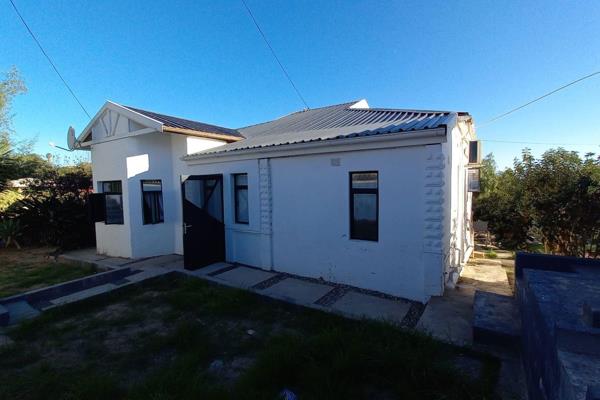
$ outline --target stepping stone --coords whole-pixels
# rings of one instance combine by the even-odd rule
[[[51,300],[50,303],[54,306],[62,305],[71,303],[79,301],[102,294],[107,293],[115,289],[117,286],[111,283],[108,283],[90,288],[61,297]]]
[[[14,324],[24,320],[33,318],[39,315],[40,311],[30,305],[26,300],[20,300],[15,302],[4,304],[4,307],[8,310],[10,317],[9,324]]]
[[[328,285],[320,284],[298,279],[291,278],[287,278],[263,290],[262,293],[283,300],[302,305],[313,303],[333,289],[333,287]]]
[[[406,301],[388,299],[353,291],[349,291],[332,305],[331,308],[346,315],[360,318],[364,317],[372,319],[385,320],[394,323],[399,324],[410,309],[410,303]]]
[[[505,296],[487,292],[476,291],[473,306],[474,310],[473,329],[473,340],[479,343],[504,347],[514,348],[518,348],[520,344],[520,314],[514,297]]]
[[[146,269],[132,275],[128,276],[124,279],[130,283],[135,283],[143,281],[149,279],[168,273],[170,271],[159,269]]]
[[[275,273],[260,270],[252,268],[242,267],[239,267],[214,276],[214,278],[224,281],[240,288],[248,288],[253,286],[276,275]]]
[[[186,270],[186,271],[189,275],[198,276],[204,276],[212,274],[220,270],[222,270],[228,268],[232,266],[233,265],[225,262],[217,262],[219,263],[214,263],[209,265],[205,267],[200,268],[196,270]]]

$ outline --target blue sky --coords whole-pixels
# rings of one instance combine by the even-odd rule
[[[373,1],[269,1],[247,0],[268,38],[311,108],[364,98],[374,107],[414,108],[469,111],[479,124],[509,109],[579,77],[600,70],[600,1],[433,1],[395,2]],[[240,0],[224,1],[52,1],[14,0],[29,24],[90,113],[94,115],[106,99],[151,110],[230,127],[238,127],[272,119],[303,107],[257,32]],[[14,102],[14,126],[20,138],[38,137],[35,151],[44,154],[50,150],[48,140],[64,145],[69,124],[79,132],[89,121],[66,90],[6,1],[0,2],[0,72],[16,65],[30,90]],[[600,76],[594,77],[477,131],[482,140],[565,143],[569,150],[600,153]],[[484,153],[493,152],[500,166],[509,166],[524,146],[531,147],[536,155],[553,146],[485,142]]]

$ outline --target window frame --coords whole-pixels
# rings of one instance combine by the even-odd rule
[[[232,174],[233,178],[234,198],[234,220],[236,224],[249,225],[249,216],[250,212],[249,207],[249,199],[248,195],[249,191],[248,186],[248,173],[236,173]],[[247,202],[246,207],[248,211],[248,217],[246,221],[240,220],[238,210],[239,212],[238,195],[238,190],[246,190],[246,200]],[[246,177],[246,185],[238,185],[237,180],[238,176],[243,176],[244,174]]]
[[[367,171],[349,171],[349,215],[350,229],[349,236],[351,240],[357,240],[375,242],[379,242],[379,171],[375,170],[369,170]],[[356,237],[354,222],[355,222],[354,213],[354,194],[374,194],[376,197],[376,233],[375,238]],[[353,174],[376,174],[377,188],[353,188]]]
[[[123,199],[122,180],[109,180],[107,181],[99,181],[100,186],[101,184],[102,193],[104,197],[104,225],[124,225],[124,216]],[[119,195],[121,198],[121,217],[122,217],[120,222],[108,222],[106,217],[110,214],[107,213],[107,208],[106,195]],[[113,190],[109,191],[105,191],[105,186],[104,188],[105,183],[115,183],[118,182],[121,188],[120,192],[114,191]]]
[[[142,211],[142,219],[143,225],[154,225],[164,223],[164,202],[162,186],[162,179],[141,179],[140,182],[141,193]],[[148,222],[146,219],[146,214],[145,210],[146,204],[144,200],[144,192],[155,193],[160,193],[162,209],[160,213],[161,219],[157,221],[153,222]],[[144,182],[160,182],[160,191],[144,191]]]

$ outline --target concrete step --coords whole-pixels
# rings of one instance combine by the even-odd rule
[[[520,345],[520,335],[521,327],[519,310],[514,297],[497,294],[488,292],[476,291],[474,299],[473,308],[474,315],[473,320],[473,338],[476,343],[512,349],[518,349]]]
[[[58,306],[76,302],[92,297],[102,294],[107,293],[113,290],[117,287],[114,283],[110,283],[105,284],[93,287],[64,296],[50,300],[50,304],[42,309],[44,310]]]
[[[7,324],[12,325],[20,322],[27,319],[33,318],[39,315],[40,311],[32,306],[31,304],[24,300],[19,300],[14,302],[6,303],[2,306],[8,311],[9,317]]]
[[[137,273],[130,275],[124,279],[129,283],[136,283],[162,275],[163,275],[169,272],[168,270],[156,268],[157,269],[144,269]]]

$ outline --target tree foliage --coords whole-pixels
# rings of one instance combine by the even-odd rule
[[[520,159],[516,159],[512,167],[500,172],[496,171],[493,155],[488,155],[484,161],[481,175],[483,191],[475,202],[475,218],[487,220],[492,231],[504,245],[523,249],[531,239],[540,240],[547,252],[584,257],[598,257],[600,249],[600,159],[593,154],[586,154],[583,159],[577,153],[559,148],[547,151],[539,159],[535,159],[528,149],[524,150]]]
[[[91,191],[91,171],[89,163],[84,163],[76,166],[56,167],[43,171],[38,178],[32,179],[28,185],[22,192],[23,198],[12,204],[4,213],[4,219],[19,220],[22,231],[23,242],[30,245],[35,244],[53,245],[65,249],[89,246],[94,244],[94,227],[89,218],[87,204],[88,196]]]

